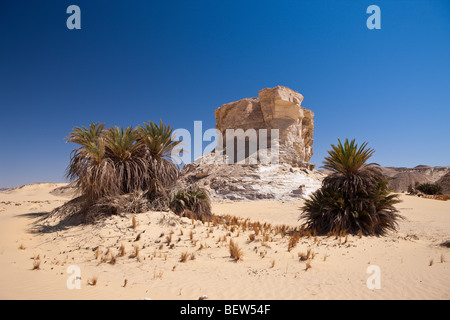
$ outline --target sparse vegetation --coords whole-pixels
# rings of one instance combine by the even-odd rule
[[[126,250],[124,244],[121,244],[120,248],[119,249],[119,257],[124,257],[126,254]]]
[[[101,252],[99,246],[95,251],[95,259],[98,260],[100,256]]]
[[[111,253],[111,257],[109,263],[109,264],[114,265],[116,264],[117,260],[116,261],[116,256]]]
[[[447,201],[450,200],[450,195],[435,195],[431,197],[433,198],[432,199],[443,201]]]
[[[298,243],[300,239],[300,232],[294,232],[290,238],[289,241],[288,248],[288,252],[290,252]]]
[[[183,263],[187,262],[189,255],[189,253],[187,252],[183,252],[180,257],[180,260],[179,261]]]
[[[305,271],[307,271],[312,268],[311,264],[308,260],[307,264],[306,262]]]
[[[229,248],[230,256],[233,260],[237,261],[241,261],[243,257],[243,252],[241,248],[239,247],[237,243],[236,243],[231,239],[229,244]]]
[[[426,183],[422,183],[424,184],[420,184],[415,188],[419,191],[427,195],[442,195],[442,188],[440,185],[436,184]]]
[[[299,251],[298,256],[300,260],[301,261],[305,261],[309,260],[311,256],[311,251],[312,253],[311,249],[308,249],[306,254],[302,252],[300,252]]]
[[[33,262],[33,266],[32,270],[40,270],[41,260],[39,259],[34,259]]]
[[[129,256],[129,258],[134,259],[136,259],[138,261],[142,260],[140,258],[140,250],[138,246],[136,246],[138,245],[134,246],[134,253]]]
[[[207,191],[204,189],[200,189],[190,188],[186,190],[180,190],[174,194],[170,204],[170,208],[178,215],[185,214],[188,218],[197,219],[204,221],[210,220],[212,216],[211,207],[211,201]]]

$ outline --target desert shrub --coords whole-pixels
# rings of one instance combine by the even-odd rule
[[[322,187],[318,190],[306,201],[302,210],[306,228],[322,234],[346,232],[356,234],[361,232],[367,235],[382,235],[391,230],[396,230],[397,220],[401,217],[394,205],[400,202],[397,195],[392,194],[388,186],[388,181],[383,175],[377,163],[366,163],[375,151],[367,147],[367,143],[362,144],[359,148],[353,139],[350,143],[347,138],[343,145],[340,140],[337,146],[333,145],[328,157],[324,161],[324,168],[333,172],[323,180]]]
[[[424,183],[419,185],[415,188],[419,191],[427,195],[441,195],[442,193],[442,188],[441,186],[437,184]]]
[[[205,189],[197,188],[190,188],[186,190],[180,190],[173,195],[170,205],[170,207],[177,215],[186,214],[186,209],[187,209],[195,214],[195,217],[201,220],[208,220],[212,217],[211,206],[211,201],[208,193]]]

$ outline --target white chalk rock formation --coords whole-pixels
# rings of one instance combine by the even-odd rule
[[[303,99],[301,94],[286,87],[279,86],[261,90],[258,98],[248,98],[225,104],[215,110],[216,127],[222,134],[226,141],[226,129],[233,129],[254,130],[266,129],[270,132],[271,129],[279,129],[279,159],[280,163],[286,163],[292,166],[311,169],[314,167],[309,162],[313,154],[313,133],[314,129],[313,112],[301,106]]]
[[[258,98],[248,98],[225,104],[215,110],[216,128],[221,132],[225,142],[224,148],[218,148],[212,153],[206,154],[184,168],[181,183],[184,187],[196,186],[208,190],[213,198],[218,199],[241,200],[260,200],[264,199],[283,200],[292,200],[305,198],[320,187],[324,174],[314,170],[314,165],[309,163],[313,152],[312,148],[314,124],[313,119],[315,113],[302,107],[303,96],[297,92],[285,87],[278,86],[274,88],[260,90]],[[279,139],[276,150],[279,151],[278,162],[264,161],[273,159],[271,151],[264,153],[262,148],[270,149],[272,143],[270,133],[267,142],[267,146],[261,143],[261,129],[265,129],[269,132],[273,129],[278,129],[278,135]],[[249,147],[250,141],[249,134],[242,137],[232,136],[234,140],[227,140],[227,129],[246,131],[258,130],[257,152]],[[243,146],[247,149],[243,155],[227,154],[231,142],[235,151]],[[257,153],[257,161],[253,163],[249,162],[250,155]],[[246,144],[237,144],[239,139]]]
[[[303,168],[293,167],[287,163],[274,165],[274,164],[265,165],[259,164],[250,165],[230,164],[214,164],[211,158],[215,157],[214,153],[210,153],[185,166],[182,172],[183,174],[181,183],[184,188],[193,186],[206,189],[210,194],[213,199],[220,200],[294,200],[305,199],[313,192],[321,187],[321,182],[325,175],[318,171]]]

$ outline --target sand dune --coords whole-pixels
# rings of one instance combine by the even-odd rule
[[[35,224],[45,213],[65,202],[69,198],[50,194],[54,189],[65,185],[39,184],[24,187],[0,193],[0,299],[140,299],[145,296],[154,299],[196,299],[205,293],[211,299],[450,299],[450,250],[439,245],[450,238],[450,203],[401,195],[403,202],[397,206],[406,219],[399,224],[399,232],[381,238],[349,236],[347,240],[323,237],[303,239],[288,253],[289,238],[268,231],[266,240],[261,232],[253,242],[248,237],[255,232],[231,227],[207,225],[168,213],[152,212],[136,215],[138,226],[132,229],[132,214],[125,217],[114,216],[96,226],[52,227]],[[275,201],[223,202],[214,204],[213,210],[216,214],[237,216],[264,224],[297,226],[302,201],[283,202]],[[381,290],[369,290],[365,284],[369,276],[366,272],[369,265],[378,265],[381,271]],[[81,271],[81,290],[68,290],[67,285],[67,268],[72,265],[79,266]],[[237,242],[243,251],[243,260],[238,262],[231,261],[228,248],[230,238]],[[305,253],[309,248],[315,256],[311,263],[312,268],[306,271],[306,262],[299,261],[298,253]],[[195,254],[195,259],[180,263],[181,253]],[[122,243],[127,253],[111,262],[111,256],[118,256]],[[34,260],[40,260],[40,270],[32,270]],[[99,282],[93,287],[87,283],[95,276]],[[134,255],[136,245],[139,249],[139,260]],[[171,243],[166,242],[171,234]]]

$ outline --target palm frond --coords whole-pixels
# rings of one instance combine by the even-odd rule
[[[161,119],[159,125],[158,125],[151,121],[142,125],[138,127],[139,137],[140,142],[144,144],[153,158],[158,160],[165,159],[173,163],[172,156],[174,149],[176,152],[176,147],[181,144],[181,141],[175,140],[174,129],[169,125],[164,125]]]

